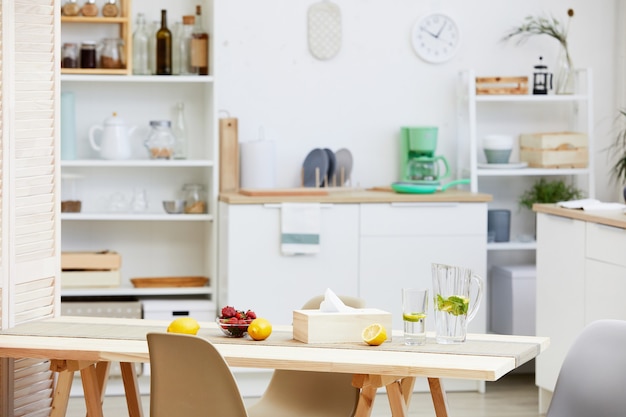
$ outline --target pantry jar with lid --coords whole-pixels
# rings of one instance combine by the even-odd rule
[[[183,192],[185,201],[184,206],[184,213],[191,214],[202,214],[207,213],[208,206],[206,193],[204,185],[200,184],[185,184],[183,187]]]
[[[150,122],[150,131],[144,145],[149,149],[150,159],[171,159],[173,156],[176,139],[171,129],[171,121],[167,120],[155,120]]]

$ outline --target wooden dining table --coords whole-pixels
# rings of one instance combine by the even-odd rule
[[[309,344],[294,340],[291,326],[276,326],[271,336],[263,341],[254,341],[248,338],[229,338],[223,335],[215,323],[202,323],[198,335],[212,342],[230,366],[241,367],[348,373],[353,375],[352,384],[361,390],[355,417],[370,417],[378,388],[385,388],[393,417],[408,416],[408,409],[416,378],[427,377],[436,417],[446,417],[450,415],[442,378],[453,378],[494,381],[538,355],[549,346],[549,339],[544,337],[512,336],[489,334],[470,334],[464,344],[446,345],[437,344],[430,333],[424,346],[404,346],[400,332],[393,332],[392,339],[379,346],[369,346],[364,343]],[[129,417],[142,417],[143,413],[134,362],[150,362],[146,336],[150,332],[165,332],[169,322],[154,320],[63,316],[19,325],[0,332],[0,357],[17,358],[38,358],[50,361],[50,369],[58,374],[52,405],[52,417],[65,416],[75,372],[80,372],[87,411],[90,417],[103,417],[102,407],[110,362],[120,362]]]

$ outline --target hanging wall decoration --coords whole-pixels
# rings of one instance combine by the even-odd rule
[[[341,47],[342,36],[341,13],[339,6],[327,0],[323,0],[310,6],[308,10],[308,44],[310,53],[316,58],[320,60],[328,60],[336,56]]]

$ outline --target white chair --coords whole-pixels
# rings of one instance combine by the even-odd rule
[[[567,354],[561,368],[550,405],[546,417],[613,417],[626,415],[626,321],[616,320],[599,320],[588,325],[575,340]]]
[[[238,386],[231,371],[224,359],[211,343],[205,339],[192,335],[169,333],[148,333],[147,338],[150,356],[151,373],[150,378],[150,417],[248,417]]]
[[[359,397],[359,390],[352,386],[352,375],[343,373],[314,372],[306,371],[275,370],[266,390],[258,402],[248,408],[249,417],[351,417],[355,412]],[[348,296],[339,296],[343,303],[349,306],[362,309],[366,304],[362,299]],[[304,304],[303,309],[317,309],[325,296],[316,296]]]

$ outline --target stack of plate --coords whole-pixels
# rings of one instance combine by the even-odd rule
[[[303,163],[303,172],[302,183],[304,187],[321,187],[342,186],[346,184],[350,178],[353,163],[353,159],[352,155],[348,149],[343,148],[335,152],[327,148],[316,148],[309,152]]]

